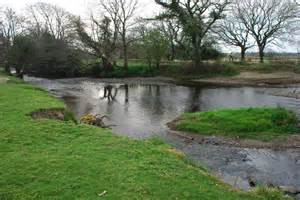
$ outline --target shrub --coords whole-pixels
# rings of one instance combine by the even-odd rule
[[[235,69],[233,67],[227,66],[223,64],[215,63],[202,62],[200,66],[195,66],[191,61],[183,66],[183,75],[187,75],[204,74],[218,74],[229,75],[233,75],[237,73]]]

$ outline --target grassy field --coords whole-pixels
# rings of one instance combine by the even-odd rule
[[[160,199],[164,200],[169,199],[232,200],[268,200],[289,199],[277,191],[261,190],[249,193],[235,191],[209,175],[207,171],[191,164],[185,159],[183,154],[173,149],[169,146],[156,139],[145,141],[137,141],[113,135],[110,131],[85,125],[77,125],[72,122],[66,122],[43,119],[34,121],[28,114],[42,108],[63,108],[64,104],[50,96],[45,92],[32,86],[25,84],[13,78],[8,84],[0,84],[0,188],[0,200],[19,200],[26,199],[51,200],[55,199],[68,200],[80,199],[84,200],[101,199]]]
[[[281,108],[251,108],[249,109],[219,110],[207,112],[191,113],[184,114],[177,123],[176,127],[178,130],[191,132],[205,135],[226,136],[234,138],[254,139],[257,140],[268,141],[280,137],[284,137],[298,132],[297,124],[298,122],[297,117],[293,113]]]

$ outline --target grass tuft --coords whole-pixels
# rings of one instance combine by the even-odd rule
[[[284,194],[284,193],[279,190],[275,188],[259,187],[257,188],[252,192],[261,196],[263,196],[268,200],[293,200],[293,198]]]
[[[176,125],[177,130],[199,133],[199,134],[206,135],[225,136],[235,138],[251,139],[267,141],[280,137],[284,137],[292,134],[296,134],[298,130],[297,126],[298,120],[295,114],[282,108],[247,108],[245,109],[234,109],[232,110],[228,109],[211,111],[207,112],[189,113],[183,115]]]

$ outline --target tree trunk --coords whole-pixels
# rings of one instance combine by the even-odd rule
[[[124,56],[123,54],[124,58],[124,68],[127,72],[128,70],[128,56],[127,45],[125,44],[124,43],[123,50]]]
[[[110,62],[108,58],[104,57],[102,57],[103,67],[105,71],[113,71],[114,68],[112,63]]]
[[[173,42],[172,41],[171,48],[171,53],[170,60],[173,61],[174,61],[175,57],[175,46]]]
[[[18,67],[15,68],[16,72],[16,76],[19,78],[23,79],[24,73],[23,69]]]
[[[196,37],[194,37],[192,38],[193,54],[193,59],[195,67],[200,67],[201,61],[201,55],[200,46],[198,45],[199,43]]]
[[[263,47],[259,47],[259,51],[260,63],[264,63],[264,48]]]
[[[127,33],[125,24],[123,24],[122,31],[122,35],[121,33],[122,37],[123,48],[124,64],[124,68],[127,72],[128,70],[128,49],[126,37],[126,33]]]
[[[201,62],[201,58],[200,51],[198,48],[195,48],[194,51],[193,59],[195,67],[200,67]]]
[[[243,62],[245,62],[245,58],[246,50],[244,47],[241,47],[241,62],[245,63]]]

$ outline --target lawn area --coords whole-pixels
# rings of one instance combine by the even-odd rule
[[[186,131],[206,135],[225,136],[235,138],[252,139],[265,141],[269,141],[276,138],[288,136],[292,134],[297,134],[299,130],[297,129],[298,120],[295,114],[282,108],[247,108],[245,109],[232,109],[218,110],[206,112],[190,113],[184,114],[176,123],[176,129],[183,131]]]
[[[77,125],[72,122],[66,122],[50,120],[33,120],[28,114],[41,108],[61,108],[65,105],[60,101],[50,96],[46,92],[15,80],[0,85],[0,200],[7,200],[32,200],[36,199],[41,200],[63,200],[122,199],[144,199],[160,199],[164,200],[168,199],[227,200],[268,200],[287,199],[276,191],[267,192],[263,191],[246,193],[235,191],[209,175],[207,171],[191,164],[185,159],[183,155],[157,139],[145,141],[137,141],[113,135],[111,131],[85,125]]]

